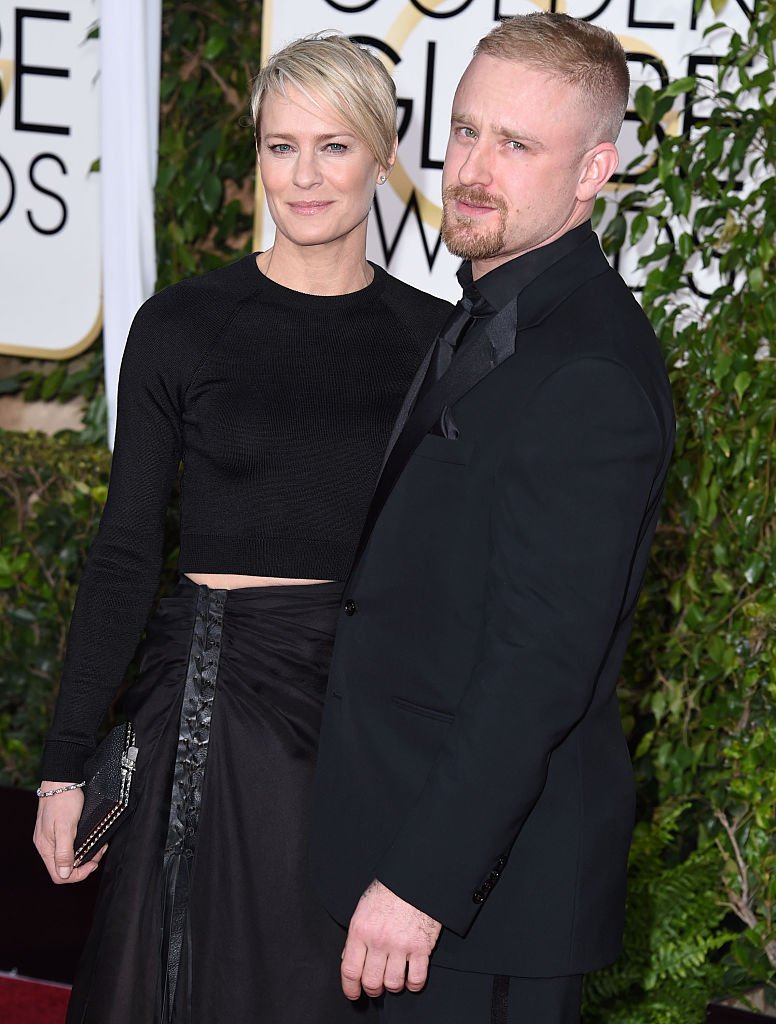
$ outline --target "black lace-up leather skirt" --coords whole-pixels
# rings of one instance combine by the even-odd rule
[[[114,838],[105,860],[96,917],[70,1001],[68,1024],[337,1024],[370,1016],[366,1007],[353,1007],[339,991],[339,966],[344,934],[320,906],[309,879],[307,859],[309,804],[322,707],[342,584],[213,590],[183,578],[173,596],[163,600],[152,618],[141,653],[139,678],[127,697],[127,715],[136,722],[139,755],[131,816]]]

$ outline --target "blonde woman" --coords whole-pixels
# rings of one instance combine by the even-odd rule
[[[307,836],[310,790],[335,619],[392,424],[423,354],[450,310],[448,305],[395,280],[365,259],[367,218],[375,188],[389,176],[396,148],[395,88],[379,60],[341,36],[315,36],[296,41],[272,57],[255,81],[252,103],[260,172],[277,233],[272,249],[162,291],[140,309],[128,340],[121,373],[118,425],[109,496],[76,601],[60,695],[44,758],[44,778],[40,803],[34,841],[55,883],[80,882],[100,861],[73,868],[73,839],[82,804],[80,783],[101,720],[146,627],[137,680],[126,701],[140,748],[131,813],[107,852],[96,918],[71,999],[68,1024],[261,1024],[337,1024],[362,1014],[338,990],[343,934],[320,907],[308,879]],[[148,619],[160,573],[165,507],[181,461],[183,484],[179,587]]]

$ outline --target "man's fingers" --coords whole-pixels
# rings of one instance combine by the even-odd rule
[[[361,985],[365,993],[371,997],[376,997],[382,994],[384,987],[384,981],[388,957],[386,953],[377,949],[369,948],[366,953],[361,980]]]
[[[355,1000],[361,996],[361,982],[367,948],[364,943],[353,939],[349,934],[343,953],[341,967],[341,983],[343,992],[348,999]]]
[[[407,974],[406,986],[409,991],[416,992],[421,990],[424,986],[427,980],[429,964],[429,957],[423,955],[415,954],[410,957],[408,965]]]
[[[404,987],[407,968],[407,961],[405,956],[393,952],[388,958],[384,973],[384,985],[387,990],[393,992],[400,992]]]

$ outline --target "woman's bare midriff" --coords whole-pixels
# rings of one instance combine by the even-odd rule
[[[258,576],[234,574],[192,573],[185,573],[186,577],[196,584],[206,586],[212,589],[235,589],[255,587],[283,586],[296,585],[300,586],[327,583],[333,581],[327,580],[265,577]]]

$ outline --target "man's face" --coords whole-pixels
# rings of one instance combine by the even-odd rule
[[[473,260],[475,278],[516,256],[554,240],[589,217],[596,190],[585,184],[591,154],[601,147],[591,147],[591,125],[574,87],[533,68],[479,53],[470,63],[456,91],[443,173],[443,240],[453,254]]]

